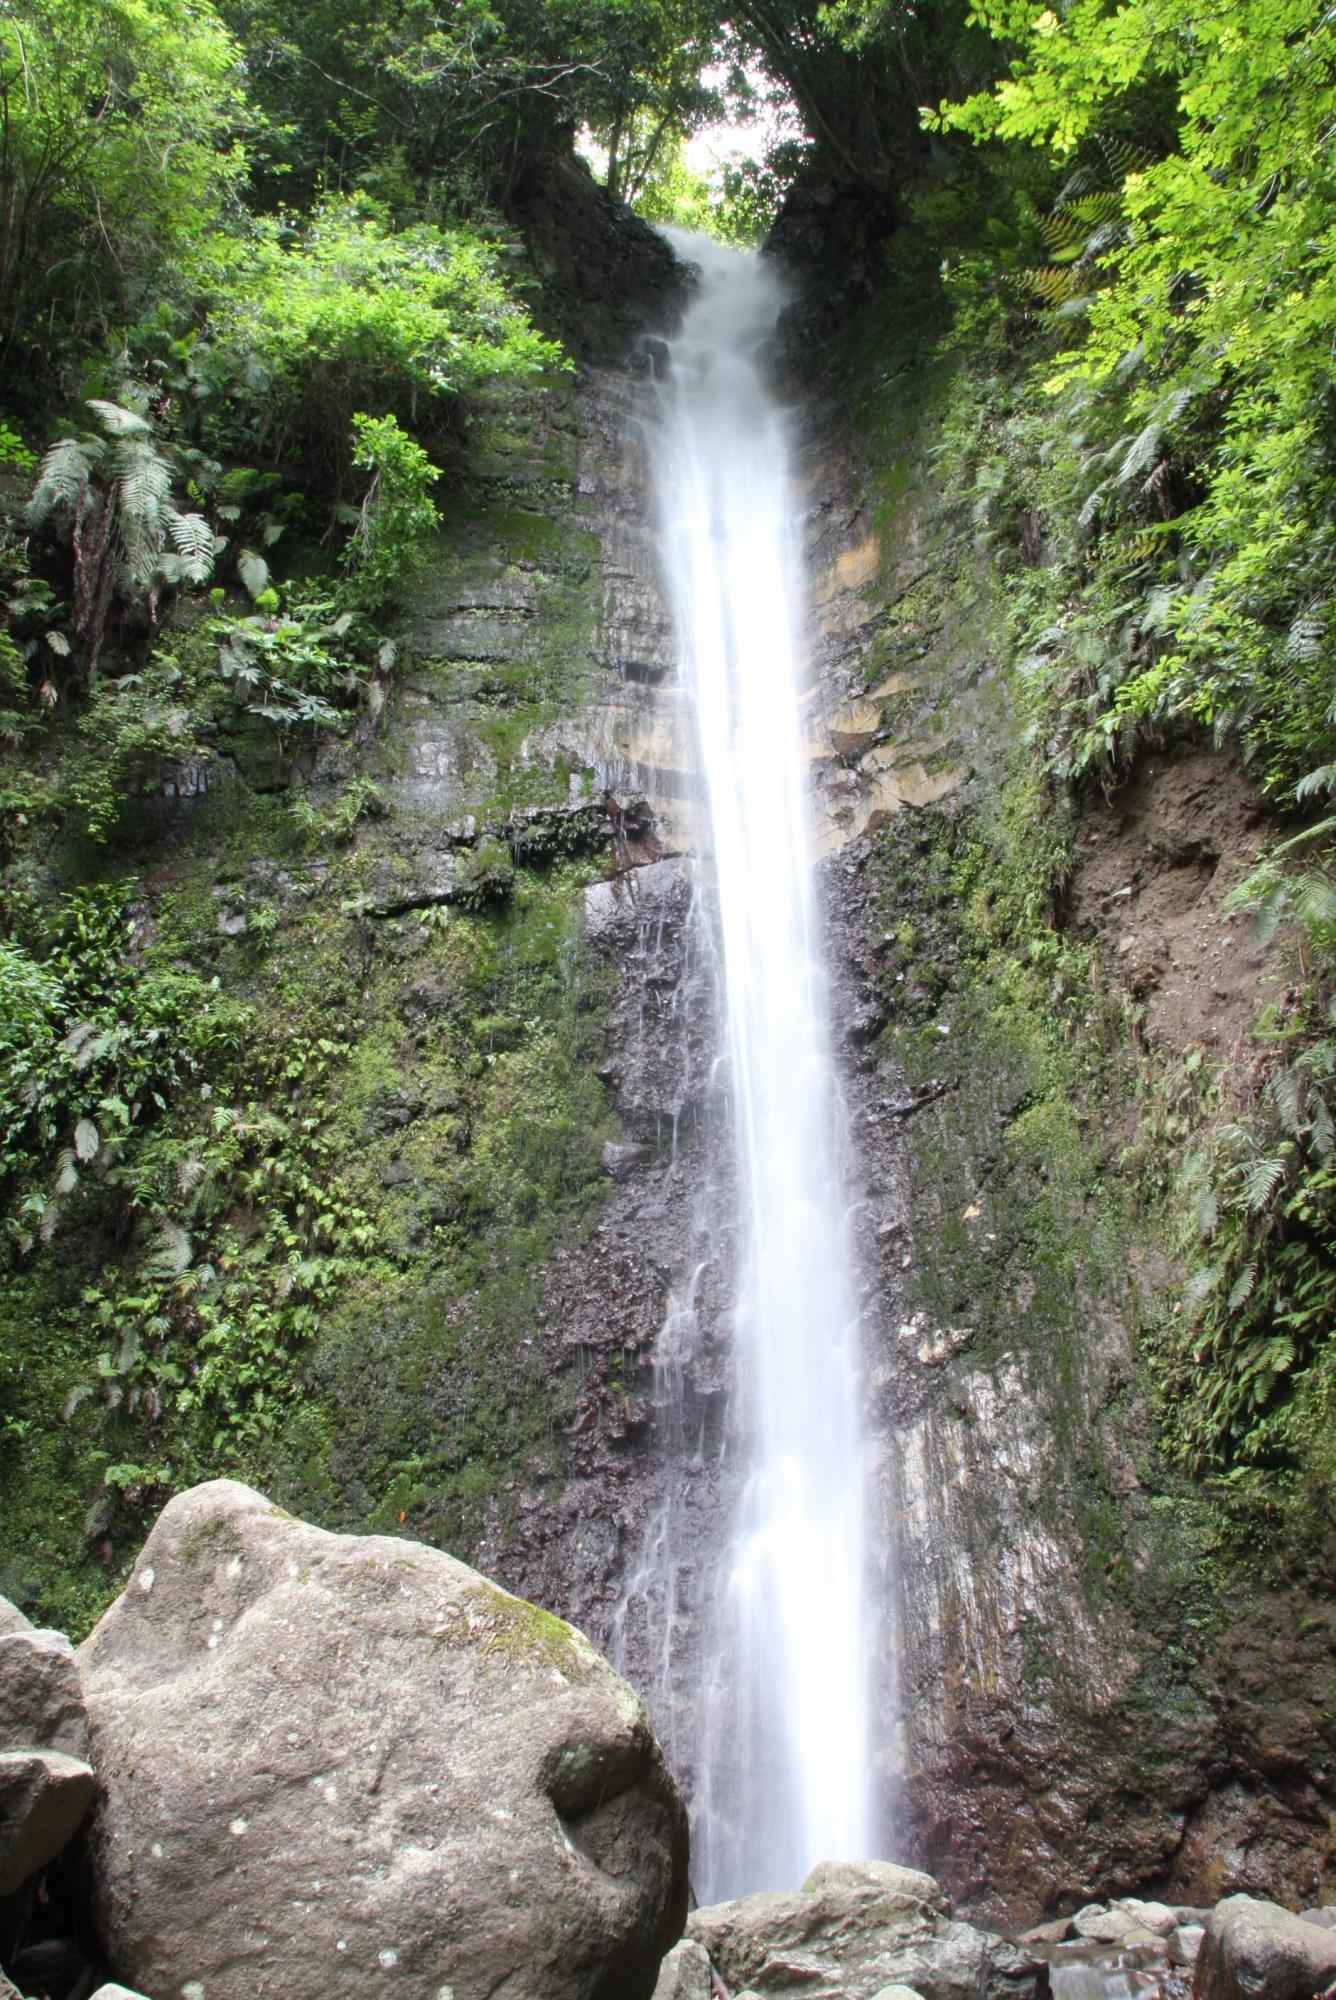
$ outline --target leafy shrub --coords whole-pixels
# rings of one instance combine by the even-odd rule
[[[8,1232],[23,1248],[52,1233],[67,1202],[89,1174],[104,1174],[116,1165],[135,1126],[149,1122],[198,1064],[222,1018],[213,991],[196,975],[163,968],[147,978],[129,948],[134,929],[125,884],[79,890],[65,896],[29,945],[12,938],[0,942],[0,1182],[20,1185],[20,1200],[8,1216]],[[57,1149],[53,1181],[40,1178],[53,1149]]]
[[[217,617],[208,621],[207,630],[218,641],[220,670],[236,701],[249,713],[273,725],[283,736],[294,729],[339,728],[343,712],[370,698],[374,688],[373,669],[357,651],[358,625],[356,615],[332,592],[309,581],[263,592],[252,615]],[[386,641],[377,648],[377,662],[387,668],[393,662],[393,647]]]
[[[1238,730],[1265,783],[1283,797],[1315,770],[1336,773],[1336,729],[1330,704],[1333,634],[1328,602],[1332,541],[1330,298],[1336,267],[1331,177],[1323,171],[1335,102],[1328,27],[1303,0],[1249,0],[1206,17],[1190,0],[1137,1],[1112,13],[1096,0],[1035,16],[1005,0],[989,0],[978,10],[997,36],[1020,47],[1008,79],[929,120],[1053,152],[1084,177],[1052,218],[1072,222],[1073,267],[1052,266],[1038,290],[1052,299],[1067,289],[1066,268],[1082,268],[1084,297],[1064,299],[1064,350],[1049,386],[1071,397],[1068,426],[1083,440],[1077,518],[1098,558],[1125,576],[1130,564],[1153,567],[1160,590],[1153,634],[1105,693],[1109,737],[1125,722],[1188,717],[1220,732]],[[1115,159],[1118,205],[1092,204],[1091,149]],[[1140,121],[1161,139],[1157,150],[1113,145],[1106,135]]]
[[[294,457],[332,488],[340,483],[355,412],[375,404],[411,424],[431,398],[449,398],[494,378],[522,378],[561,362],[560,348],[538,332],[504,280],[495,247],[464,228],[446,230],[422,223],[394,233],[383,211],[366,201],[331,197],[309,217],[256,218],[245,236],[226,240],[217,248],[207,338],[223,358],[234,387],[231,414],[207,413],[220,440],[278,462]]]
[[[366,610],[373,612],[385,606],[404,585],[419,556],[424,539],[438,523],[439,513],[431,497],[431,487],[441,474],[422,447],[402,431],[393,416],[376,419],[359,412],[354,418],[354,466],[372,475],[344,556],[354,594]]]
[[[240,183],[245,163],[230,137],[239,119],[236,52],[209,0],[8,0],[0,15],[0,351],[10,371],[35,374],[48,370],[55,352],[122,324],[150,297],[185,282],[185,274]]]

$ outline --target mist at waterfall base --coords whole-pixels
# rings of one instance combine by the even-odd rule
[[[783,303],[777,279],[760,256],[673,234],[674,248],[701,271],[698,288],[669,354],[653,448],[664,562],[695,719],[710,834],[706,893],[716,898],[727,1028],[727,1075],[737,1157],[739,1259],[727,1452],[738,1455],[741,1495],[719,1572],[697,1589],[704,1685],[673,1700],[678,1729],[691,1731],[694,1888],[702,1901],[798,1884],[818,1859],[861,1857],[870,1851],[863,1502],[856,1316],[839,1160],[838,1114],[814,896],[798,678],[801,558],[793,517],[786,419],[767,386],[762,357]],[[679,1301],[661,1340],[664,1379],[682,1366],[672,1344],[692,1318]],[[656,1523],[656,1559],[671,1553],[671,1509]],[[672,1674],[670,1606],[664,1666]]]

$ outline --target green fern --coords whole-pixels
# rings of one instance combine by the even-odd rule
[[[221,543],[203,514],[177,506],[174,488],[185,475],[175,456],[156,438],[147,417],[123,404],[94,397],[87,404],[103,435],[61,438],[44,454],[26,512],[27,526],[36,531],[53,528],[69,537],[74,569],[72,598],[74,634],[82,644],[82,667],[90,672],[101,650],[109,595],[103,581],[109,566],[122,598],[148,597],[151,618],[158,591],[207,581]]]

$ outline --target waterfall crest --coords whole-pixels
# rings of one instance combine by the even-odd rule
[[[695,1886],[702,1900],[797,1884],[817,1860],[869,1852],[863,1500],[856,1317],[840,1163],[840,1124],[815,905],[798,685],[801,560],[793,518],[786,421],[767,385],[761,355],[782,306],[779,284],[760,257],[690,238],[677,245],[701,270],[701,285],[671,350],[653,456],[666,571],[695,718],[709,822],[727,1021],[727,1079],[737,1158],[738,1266],[727,1452],[735,1458],[739,1493],[721,1572],[697,1583],[703,1685],[673,1707],[690,1714]],[[667,1517],[654,1526],[661,1555],[673,1536]],[[680,1354],[663,1353],[665,1378],[680,1370]]]

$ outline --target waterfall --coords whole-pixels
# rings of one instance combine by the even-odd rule
[[[700,287],[670,350],[653,453],[665,566],[695,718],[709,827],[727,1022],[726,1075],[736,1148],[737,1266],[728,1450],[736,1477],[727,1548],[717,1575],[696,1579],[701,1686],[672,1700],[690,1718],[695,1886],[701,1900],[796,1885],[819,1858],[857,1858],[869,1851],[865,1645],[863,1491],[855,1296],[845,1224],[838,1097],[828,1043],[825,993],[815,905],[797,669],[801,603],[786,420],[768,387],[761,358],[782,304],[777,280],[760,257],[690,238],[677,245],[701,270]],[[682,1301],[665,1329],[662,1379],[681,1381]],[[641,1567],[671,1559],[672,1502],[654,1524],[654,1550]],[[661,1592],[673,1619],[676,1584]]]

